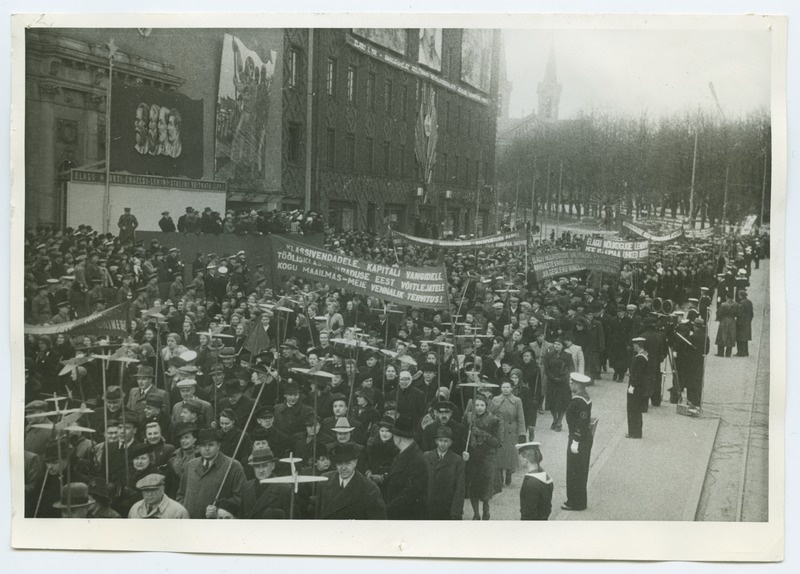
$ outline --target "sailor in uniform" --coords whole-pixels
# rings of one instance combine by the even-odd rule
[[[520,506],[521,520],[548,520],[551,511],[554,486],[552,478],[540,467],[543,457],[540,449],[541,443],[537,442],[527,442],[516,445],[519,457],[520,464],[526,471],[520,490]]]

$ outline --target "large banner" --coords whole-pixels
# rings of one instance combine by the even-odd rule
[[[437,71],[441,71],[442,37],[442,29],[438,28],[424,28],[419,30],[419,45],[418,62],[422,65],[426,66]]]
[[[262,48],[258,51],[247,47],[238,37],[225,33],[221,58],[216,118],[215,179],[227,182],[229,191],[274,192],[280,190],[281,164],[281,124],[282,90],[277,71],[279,66],[277,49]]]
[[[429,187],[432,180],[433,168],[436,162],[438,135],[438,124],[435,94],[434,90],[430,88],[422,92],[428,96],[421,98],[415,130],[415,153],[420,171],[419,175]],[[427,186],[425,200],[427,200]]]
[[[683,228],[677,228],[671,232],[664,235],[655,235],[632,223],[625,221],[627,222],[623,222],[623,227],[635,235],[642,238],[656,243],[673,241],[683,236],[684,232]]]
[[[407,30],[404,28],[396,28],[360,29],[354,28],[351,32],[392,51],[402,54],[406,54],[407,50]]]
[[[24,334],[33,336],[64,334],[79,335],[91,335],[126,336],[129,323],[129,302],[125,302],[105,311],[72,321],[58,324],[46,325],[24,325]]]
[[[590,238],[587,242],[584,251],[592,253],[598,253],[617,257],[628,260],[636,260],[648,257],[649,253],[649,243],[646,241],[636,242],[632,242],[617,240],[606,238]]]
[[[463,29],[461,59],[461,80],[488,94],[490,87],[490,83],[493,29]]]
[[[440,240],[417,237],[392,230],[391,235],[395,242],[402,242],[414,245],[461,249],[470,248],[488,248],[492,249],[501,248],[522,247],[526,245],[527,241],[525,228],[522,228],[517,231],[468,240]]]
[[[754,226],[757,219],[757,215],[748,215],[743,221],[741,225],[740,231],[740,235],[751,235],[753,232]]]
[[[531,268],[535,274],[537,282],[543,280],[587,270],[613,274],[619,273],[622,262],[620,258],[598,253],[591,253],[583,251],[561,251],[532,256],[530,260]]]
[[[111,129],[111,171],[125,171],[136,174],[152,174],[164,176],[184,176],[197,179],[203,176],[203,101],[191,99],[185,95],[166,91],[150,86],[115,81],[112,86]]]
[[[396,267],[373,263],[298,243],[284,237],[272,236],[272,259],[276,274],[288,275],[325,283],[336,287],[399,304],[436,309],[449,309],[448,287],[444,265],[425,267]]]

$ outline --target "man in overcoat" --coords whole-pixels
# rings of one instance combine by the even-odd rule
[[[356,470],[361,448],[353,442],[334,445],[330,454],[331,462],[336,465],[336,470],[322,474],[329,480],[319,484],[316,497],[315,515],[317,519],[350,520],[385,520],[387,517],[385,504],[381,496],[378,486]]]
[[[432,520],[461,520],[463,515],[465,484],[464,463],[463,456],[454,452],[450,449],[453,442],[453,431],[447,426],[438,426],[436,434],[436,448],[423,453],[423,457],[428,466],[428,488],[427,492],[428,518]]]
[[[736,356],[743,357],[749,356],[749,342],[752,337],[752,328],[751,326],[754,315],[753,304],[747,297],[747,292],[742,290],[737,293],[737,298],[739,306],[739,312],[736,319],[736,329],[737,351]]]
[[[395,423],[392,429],[393,439],[400,452],[396,456],[390,469],[387,479],[386,495],[387,515],[390,520],[421,520],[426,518],[427,510],[428,468],[421,451],[413,439],[414,431],[414,422],[406,416],[401,416]]]

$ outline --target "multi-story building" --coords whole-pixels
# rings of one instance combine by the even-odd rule
[[[72,169],[103,169],[106,149],[105,115],[109,38],[120,49],[113,63],[115,90],[118,81],[148,86],[202,100],[202,181],[226,181],[228,209],[319,209],[335,227],[380,230],[389,225],[399,230],[462,234],[491,231],[496,200],[493,193],[500,37],[497,30],[423,29],[208,29],[186,30],[164,29],[53,29],[27,31],[26,88],[26,223],[64,226],[66,185]],[[244,59],[255,61],[255,84],[269,88],[268,120],[259,112],[251,117],[259,122],[258,147],[244,177],[233,163],[236,133],[247,113],[246,86],[224,96],[224,84],[244,79],[234,71],[232,45]],[[159,175],[135,164],[128,173]],[[248,74],[244,64],[238,74]],[[168,206],[177,212],[184,206]]]

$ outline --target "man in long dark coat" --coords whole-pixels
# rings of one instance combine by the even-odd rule
[[[392,432],[395,444],[400,451],[393,462],[388,475],[386,493],[387,515],[389,519],[398,520],[421,520],[426,518],[427,512],[428,468],[421,451],[413,439],[414,433],[414,423],[409,417],[401,416],[395,423]]]
[[[745,357],[749,356],[749,346],[748,344],[752,337],[752,328],[751,326],[754,315],[753,304],[747,297],[747,292],[743,290],[738,292],[737,297],[739,305],[739,312],[736,321],[737,356],[741,357]]]
[[[423,457],[428,466],[428,487],[427,494],[428,518],[432,520],[461,520],[463,513],[465,486],[464,462],[463,456],[452,451],[453,433],[448,426],[439,426],[436,433],[436,448],[423,453]]]
[[[662,398],[661,363],[666,358],[668,350],[664,334],[657,330],[655,326],[655,320],[651,317],[647,317],[643,322],[644,331],[639,335],[644,338],[643,348],[647,352],[648,360],[648,377],[647,384],[645,388],[645,398],[642,411],[647,413],[648,405],[647,399],[654,406],[659,406]]]
[[[323,474],[329,480],[319,484],[316,501],[315,514],[316,519],[350,520],[383,520],[387,518],[385,504],[377,485],[355,469],[362,449],[353,442],[335,445],[332,449],[330,457],[337,470]]]

